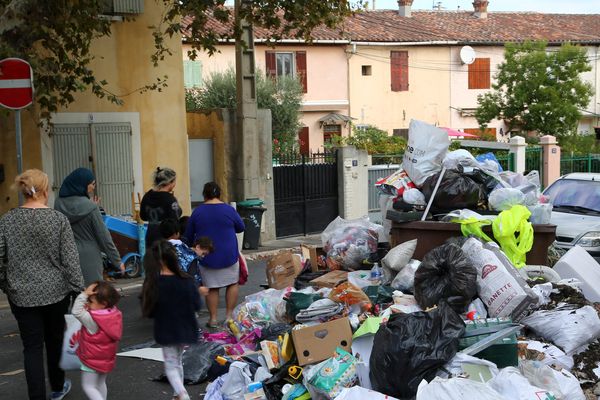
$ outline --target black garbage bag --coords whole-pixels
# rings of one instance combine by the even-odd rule
[[[477,183],[481,185],[487,197],[497,186],[500,182],[495,178],[485,173],[480,169],[473,169],[467,172],[461,172],[466,176],[470,178]],[[462,166],[458,167],[462,169]]]
[[[303,310],[308,308],[312,303],[323,298],[320,294],[307,294],[299,292],[291,292],[288,297],[283,297],[286,302],[286,315],[290,321],[294,321],[298,313]]]
[[[283,336],[287,333],[291,332],[292,326],[288,324],[284,323],[274,323],[268,325],[261,329],[261,334],[260,339],[257,339],[257,343],[264,340],[275,341],[281,336]]]
[[[286,384],[291,384],[302,383],[302,375],[297,381],[290,376],[288,371],[289,367],[298,365],[297,357],[294,357],[278,369],[270,372],[274,375],[272,377],[262,382],[263,384],[263,390],[267,399],[268,400],[281,400],[283,396],[282,389]]]
[[[480,205],[484,205],[487,200],[483,186],[475,181],[471,178],[455,170],[447,170],[444,175],[437,192],[431,208],[431,213],[441,213],[464,208],[475,209]],[[429,202],[436,184],[439,177],[439,172],[429,177],[424,183],[421,190],[428,202]]]
[[[448,362],[458,351],[459,340],[464,334],[465,326],[462,319],[446,302],[442,302],[434,309],[428,312],[418,312],[407,314],[402,313],[392,314],[388,322],[382,325],[375,336],[374,343],[370,359],[370,379],[374,390],[396,398],[410,398],[415,395],[419,384],[423,379],[429,381],[435,377],[437,370]]]
[[[304,270],[301,274],[296,277],[295,281],[294,286],[296,290],[301,290],[311,286],[310,281],[311,281],[331,271],[325,271],[311,272],[309,268],[309,270]]]
[[[192,385],[203,383],[207,379],[210,369],[212,378],[216,375],[215,371],[220,369],[215,360],[217,356],[221,356],[225,354],[222,345],[212,342],[205,342],[203,341],[189,346],[184,352],[182,357],[182,361],[184,373],[184,383]],[[166,375],[162,374],[152,379],[153,381],[168,382]],[[228,372],[225,368],[223,373]]]
[[[377,286],[368,286],[362,289],[364,293],[368,296],[372,304],[375,305],[393,303],[393,295],[394,289],[390,286],[379,285]]]
[[[459,246],[451,242],[435,248],[425,255],[414,276],[414,296],[420,307],[424,309],[436,305],[440,300],[454,297],[452,305],[456,312],[461,313],[465,311],[472,299],[476,294],[477,271],[474,265],[468,260]]]

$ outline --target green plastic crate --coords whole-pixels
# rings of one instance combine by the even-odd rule
[[[501,340],[497,343],[473,356],[490,361],[496,364],[500,369],[509,366],[518,366],[518,358],[517,337],[516,333]],[[512,324],[511,318],[488,318],[486,319],[480,319],[472,321],[465,321],[466,327],[466,331],[482,328]],[[472,345],[489,336],[491,334],[484,334],[477,336],[469,337],[461,339],[459,343],[459,350],[462,350]]]

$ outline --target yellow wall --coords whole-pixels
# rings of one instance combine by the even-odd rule
[[[66,109],[60,110],[61,113],[77,112],[81,113],[116,112],[139,112],[140,121],[142,159],[143,191],[148,190],[151,186],[151,175],[156,166],[169,166],[178,172],[178,184],[174,192],[186,214],[190,211],[188,144],[186,128],[183,80],[183,68],[181,60],[181,39],[178,35],[164,40],[176,56],[166,57],[156,68],[151,65],[150,56],[154,49],[151,32],[147,27],[151,25],[157,25],[164,10],[163,2],[145,1],[144,13],[135,17],[135,21],[121,22],[113,22],[111,36],[102,38],[93,43],[92,52],[97,56],[91,66],[99,80],[106,79],[109,83],[107,89],[118,95],[129,95],[122,97],[125,103],[122,107],[110,103],[105,99],[99,99],[88,91],[75,96],[75,101]],[[40,132],[35,126],[35,118],[29,117],[33,122],[24,127],[24,139],[25,168],[32,166],[41,167]],[[5,129],[13,129],[0,117],[0,127],[3,131],[0,140],[0,162],[14,166],[14,136],[4,134]],[[155,82],[156,78],[168,75],[168,87],[159,92],[151,91],[141,94],[136,89]],[[5,201],[9,186],[6,182],[0,185],[0,213],[15,205],[14,195],[10,201]],[[16,168],[7,172],[7,181],[14,179]]]
[[[450,116],[450,83],[449,60],[450,52],[448,47],[430,47],[408,46],[404,47],[384,46],[358,46],[353,54],[351,45],[348,47],[349,57],[350,107],[351,116],[355,118],[354,124],[371,124],[392,134],[393,129],[408,128],[411,118],[442,126],[448,125]],[[408,51],[409,59],[409,91],[391,92],[390,50]],[[364,65],[370,65],[373,73],[369,76],[363,76],[360,68]]]

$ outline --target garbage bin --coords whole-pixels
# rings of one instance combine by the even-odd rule
[[[248,200],[237,202],[237,210],[243,220],[245,225],[245,229],[243,243],[243,249],[258,249],[260,237],[262,218],[262,214],[267,209],[261,206],[264,204],[263,200],[257,199],[246,199]]]

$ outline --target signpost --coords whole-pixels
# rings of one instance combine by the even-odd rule
[[[23,108],[27,107],[33,103],[33,76],[32,69],[29,63],[21,59],[15,58],[7,58],[0,61],[0,106],[15,110],[15,129],[17,153],[17,169],[19,175],[23,171],[22,163],[21,115],[19,111]]]

